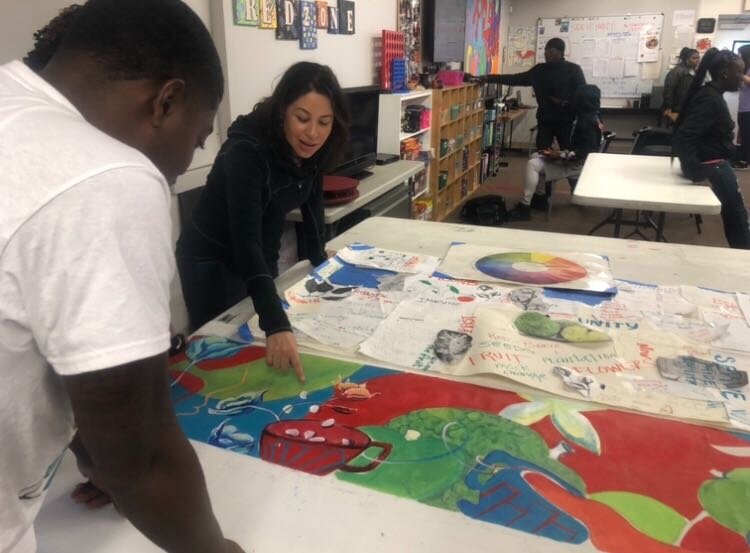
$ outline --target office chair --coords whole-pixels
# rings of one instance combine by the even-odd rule
[[[630,154],[635,155],[668,156],[672,156],[672,133],[671,129],[660,128],[656,127],[645,127],[633,132],[634,141]]]

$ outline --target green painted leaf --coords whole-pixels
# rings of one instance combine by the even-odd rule
[[[463,460],[447,451],[442,440],[421,437],[412,441],[407,441],[401,433],[388,427],[361,427],[373,440],[391,444],[393,449],[388,457],[381,463],[368,472],[356,473],[337,471],[336,475],[339,479],[398,496],[421,501],[436,497],[458,481],[463,476],[464,470]],[[348,464],[352,466],[366,466],[382,452],[381,447],[371,447]]]
[[[301,359],[305,370],[306,382],[300,384],[293,371],[283,373],[268,366],[264,359],[232,366],[218,370],[204,370],[196,366],[189,367],[187,372],[201,379],[206,384],[198,394],[220,400],[231,398],[247,392],[268,390],[263,397],[266,402],[282,398],[292,398],[304,391],[311,392],[329,387],[340,376],[345,379],[357,371],[361,364],[302,354]],[[180,371],[186,365],[186,361],[171,368]]]
[[[600,439],[596,430],[587,418],[583,415],[574,410],[565,408],[564,404],[553,404],[552,421],[555,427],[568,439],[574,443],[598,455],[601,453],[601,446]]]
[[[589,499],[595,500],[612,508],[638,530],[652,538],[667,544],[675,544],[679,538],[688,522],[686,518],[672,508],[650,497],[628,492],[613,491],[609,492],[602,492],[589,495]]]
[[[541,420],[552,413],[551,402],[542,400],[522,403],[513,404],[506,407],[498,414],[500,416],[522,425],[529,426]]]
[[[741,468],[727,472],[724,477],[706,481],[701,486],[698,494],[701,505],[714,519],[722,525],[740,534],[746,539],[750,536],[750,468]]]

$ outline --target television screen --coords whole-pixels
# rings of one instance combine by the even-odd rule
[[[350,138],[340,158],[338,167],[332,172],[337,175],[350,176],[355,176],[374,164],[376,159],[379,102],[379,87],[375,86],[362,87],[343,89],[349,104],[351,119],[351,124],[349,130]]]

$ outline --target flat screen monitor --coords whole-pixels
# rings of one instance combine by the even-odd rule
[[[346,88],[344,92],[349,104],[351,119],[351,124],[349,130],[349,140],[340,157],[338,166],[331,173],[337,175],[364,178],[370,174],[365,170],[375,164],[377,149],[378,114],[379,108],[379,86],[367,86],[366,87]]]

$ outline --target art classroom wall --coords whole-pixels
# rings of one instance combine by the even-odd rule
[[[73,3],[83,3],[85,0],[45,0],[31,3],[27,0],[2,0],[0,23],[0,64],[23,57],[33,46],[33,33],[58,14],[61,9]],[[220,146],[218,129],[206,142],[206,148],[196,150],[190,170],[177,181],[176,190],[190,189],[204,184],[206,175]],[[170,290],[170,307],[173,328],[177,331],[185,330],[187,326],[187,315],[178,278],[174,277]],[[209,0],[184,0],[188,5],[198,14],[210,30],[211,25]],[[177,199],[173,197],[171,208],[173,239],[176,240],[180,229],[180,223]]]
[[[510,33],[521,27],[535,28],[538,17],[617,15],[660,12],[665,14],[665,23],[662,33],[662,65],[660,77],[654,84],[662,84],[669,67],[668,55],[676,46],[672,16],[675,10],[696,10],[696,18],[705,17],[717,18],[720,13],[742,13],[742,0],[659,0],[655,3],[651,0],[615,0],[608,2],[601,2],[597,0],[536,0],[532,2],[525,2],[518,0],[510,0],[511,9],[509,20]],[[514,140],[522,143],[528,141],[530,128],[536,124],[535,114],[531,113],[514,129]],[[507,54],[504,58],[503,71],[513,73],[523,71],[529,68],[516,63],[509,63]],[[536,101],[532,96],[530,88],[523,88],[521,94],[525,103],[535,105]],[[509,46],[508,39],[509,33],[502,36],[505,53]],[[621,102],[605,100],[604,105],[618,106]]]
[[[258,101],[272,92],[273,87],[285,70],[295,62],[307,60],[329,65],[336,74],[342,87],[364,86],[376,83],[375,43],[380,39],[382,29],[396,30],[397,9],[395,0],[355,0],[355,35],[333,35],[318,29],[318,48],[314,50],[300,50],[299,41],[285,41],[276,39],[274,30],[233,25],[232,1],[211,0],[212,29],[224,61],[227,80],[227,92],[220,116],[222,136],[228,126],[237,116],[249,112]],[[335,0],[328,0],[329,5],[336,5]]]

